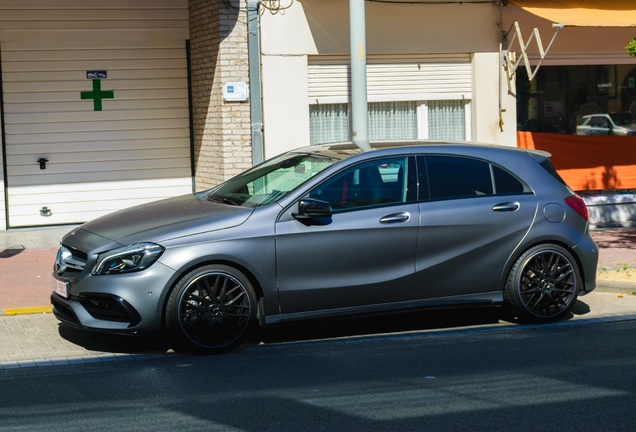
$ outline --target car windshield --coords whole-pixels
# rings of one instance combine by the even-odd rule
[[[248,207],[259,207],[278,200],[317,174],[335,163],[338,159],[312,154],[288,153],[269,160],[243,173],[212,189],[202,193],[210,201],[221,202],[227,204]]]

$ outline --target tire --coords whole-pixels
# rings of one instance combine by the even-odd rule
[[[580,270],[576,261],[570,253],[563,247],[553,244],[546,244],[533,247],[520,256],[512,268],[508,276],[505,287],[505,297],[520,319],[537,323],[545,323],[557,321],[568,314],[576,302],[581,282]]]
[[[256,297],[251,283],[244,274],[232,267],[224,265],[205,265],[188,273],[180,279],[170,294],[165,311],[165,321],[167,332],[176,349],[202,354],[215,354],[230,351],[242,342],[255,320],[256,314]]]

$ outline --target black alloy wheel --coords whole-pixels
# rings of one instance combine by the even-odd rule
[[[239,345],[245,337],[255,319],[256,311],[256,298],[251,284],[248,278],[236,269],[223,265],[205,265],[186,274],[177,284],[171,293],[166,307],[166,327],[177,348],[197,353],[208,354],[227,352]]]
[[[552,244],[534,246],[524,253],[515,263],[508,276],[505,288],[505,295],[507,300],[519,314],[519,318],[535,322],[555,322],[568,314],[576,302],[581,282],[580,272],[576,261],[568,251],[560,246]]]

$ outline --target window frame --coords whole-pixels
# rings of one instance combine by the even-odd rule
[[[508,169],[494,162],[476,157],[464,155],[450,154],[438,153],[440,154],[423,154],[417,155],[416,164],[418,172],[418,202],[425,202],[466,199],[493,197],[500,197],[533,194],[531,188],[520,178]],[[463,159],[478,161],[487,165],[489,172],[489,177],[492,189],[492,193],[488,194],[477,194],[437,197],[431,198],[431,174],[428,166],[427,159],[435,157],[443,157]],[[497,187],[497,182],[495,176],[495,168],[518,182],[522,187],[522,192],[498,192]]]

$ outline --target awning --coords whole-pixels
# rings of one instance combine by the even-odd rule
[[[511,0],[510,3],[515,4],[530,13],[552,22],[568,26],[591,27],[636,27],[636,0],[569,0],[557,1],[527,0]]]
[[[518,7],[527,12],[549,21],[553,23],[555,31],[549,44],[544,48],[538,29],[534,28],[528,40],[524,41],[519,23],[515,21],[505,36],[512,35],[508,41],[508,50],[501,53],[503,64],[508,80],[509,93],[513,94],[513,88],[512,81],[521,62],[525,65],[529,80],[533,79],[547,55],[559,31],[565,27],[636,27],[636,0],[510,0],[510,4]],[[532,69],[528,56],[528,48],[535,44],[538,55],[538,62]],[[519,55],[512,49],[517,46],[519,50]]]

